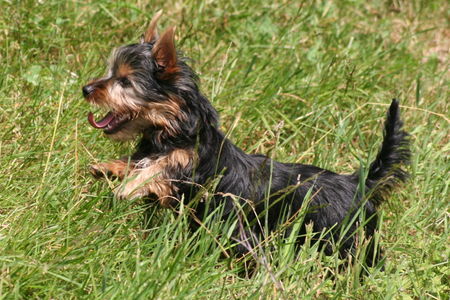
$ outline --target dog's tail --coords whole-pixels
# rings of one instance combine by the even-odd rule
[[[411,154],[410,147],[409,134],[402,129],[403,123],[400,119],[399,102],[394,98],[387,113],[387,118],[384,127],[383,142],[375,160],[371,163],[366,180],[366,184],[369,188],[371,201],[376,205],[380,204],[393,188],[400,183],[405,182],[409,176],[404,167],[410,163]]]

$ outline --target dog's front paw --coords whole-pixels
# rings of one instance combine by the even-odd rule
[[[109,177],[110,173],[105,167],[104,164],[95,164],[89,166],[89,171],[93,177],[97,179],[105,177]]]
[[[94,164],[90,166],[89,170],[92,175],[96,178],[107,178],[114,179],[116,178],[123,179],[126,174],[130,168],[130,165],[126,162],[119,160],[104,163]]]

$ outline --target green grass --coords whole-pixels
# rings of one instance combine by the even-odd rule
[[[194,299],[249,299],[350,298],[447,299],[450,292],[449,243],[449,132],[448,61],[449,37],[448,2],[419,0],[365,1],[249,1],[157,1],[147,4],[110,1],[4,1],[0,1],[0,171],[0,298],[9,298]],[[269,154],[281,161],[315,164],[338,172],[350,172],[373,157],[381,140],[381,127],[387,107],[393,97],[400,98],[405,127],[412,135],[411,181],[383,205],[380,238],[387,259],[385,272],[374,269],[363,282],[358,279],[359,265],[339,272],[337,256],[324,257],[314,244],[308,244],[296,255],[287,241],[275,240],[265,254],[267,264],[258,265],[252,279],[239,276],[241,262],[223,258],[222,248],[231,247],[222,226],[212,221],[203,229],[193,233],[188,230],[186,209],[176,215],[161,209],[152,210],[147,228],[144,224],[143,203],[118,201],[112,197],[108,183],[94,181],[86,171],[90,163],[118,157],[131,151],[130,145],[112,143],[88,125],[85,119],[90,106],[81,98],[81,87],[88,79],[102,74],[111,48],[136,41],[154,12],[164,8],[161,26],[177,25],[177,46],[193,59],[192,64],[200,74],[203,90],[221,114],[222,126],[234,142],[248,152]]]

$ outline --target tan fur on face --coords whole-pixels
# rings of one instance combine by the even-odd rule
[[[128,89],[123,88],[112,78],[102,78],[91,82],[88,84],[95,87],[93,92],[88,96],[88,101],[94,104],[99,106],[113,111],[120,114],[131,114],[139,110],[139,106],[146,103],[135,96],[133,92]]]
[[[155,159],[145,159],[140,163],[136,163],[135,166],[140,166],[140,167],[133,169],[128,176],[129,180],[124,182],[123,186],[120,187],[116,193],[116,197],[123,199],[130,199],[152,195],[156,195],[160,204],[165,207],[171,206],[174,202],[174,196],[177,190],[173,183],[172,176],[172,170],[181,168],[184,169],[192,166],[194,159],[193,150],[177,149],[164,156],[159,157]]]
[[[137,96],[134,87],[124,88],[112,78],[105,78],[90,83],[96,87],[94,92],[89,96],[88,100],[97,105],[110,110],[118,114],[127,116],[132,120],[124,124],[120,131],[108,135],[109,138],[120,141],[132,140],[146,128],[150,126],[156,127],[162,129],[171,135],[175,135],[178,130],[177,123],[186,118],[181,109],[182,101],[177,97],[173,96],[161,102],[148,102],[141,99]],[[118,74],[129,74],[126,76],[132,76],[132,70],[127,64],[122,64],[118,69]]]
[[[121,64],[118,69],[117,72],[117,76],[122,77],[126,77],[132,74],[133,73],[133,69],[127,64]]]
[[[170,98],[165,101],[160,103],[152,103],[148,104],[146,108],[141,112],[140,116],[147,120],[153,125],[164,128],[168,132],[173,135],[177,133],[176,123],[179,121],[185,120],[186,117],[180,108],[181,100],[174,98]]]
[[[101,107],[105,107],[109,108],[110,98],[109,92],[108,91],[110,83],[108,79],[106,78],[99,78],[101,79],[94,80],[89,82],[88,85],[96,86],[93,92],[87,97],[88,102]]]
[[[109,108],[115,112],[120,114],[137,115],[141,109],[146,103],[135,95],[133,88],[124,88],[116,82],[109,85],[108,84],[109,104]]]
[[[181,110],[179,102],[171,99],[161,102],[140,103],[136,106],[136,102],[140,102],[140,100],[130,93],[128,96],[117,92],[115,99],[122,99],[122,104],[125,105],[119,109],[123,109],[122,113],[132,116],[133,120],[124,125],[120,131],[116,133],[107,135],[112,139],[122,141],[134,139],[139,134],[147,127],[152,126],[163,129],[163,130],[171,135],[177,134],[178,130],[177,123],[187,118]],[[129,111],[130,107],[134,107],[134,111]],[[117,105],[115,111],[119,111]],[[112,92],[115,93],[114,89]]]

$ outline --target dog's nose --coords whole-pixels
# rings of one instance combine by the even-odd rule
[[[92,85],[87,85],[82,88],[83,96],[86,97],[94,91],[94,87],[93,89]]]

